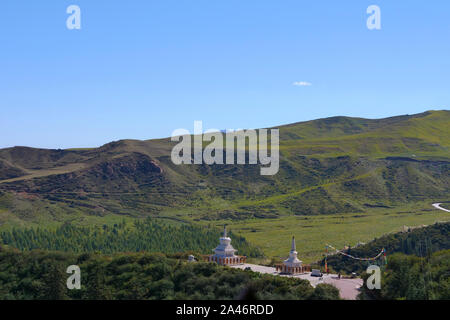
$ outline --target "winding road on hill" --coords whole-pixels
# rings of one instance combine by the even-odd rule
[[[444,208],[440,206],[442,203],[436,203],[432,204],[432,206],[438,209],[448,212],[450,212],[450,210]]]

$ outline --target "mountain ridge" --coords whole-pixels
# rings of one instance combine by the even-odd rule
[[[364,212],[365,204],[374,205],[381,203],[388,206],[413,200],[445,200],[449,193],[450,145],[450,111],[442,110],[378,119],[339,117],[324,118],[280,126],[280,172],[273,177],[259,176],[259,165],[174,165],[170,159],[170,152],[175,143],[168,138],[151,140],[136,140],[128,139],[111,142],[97,148],[79,149],[46,149],[19,147],[0,149],[0,223],[7,224],[11,217],[26,224],[46,214],[42,208],[55,207],[55,216],[68,216],[74,212],[81,215],[105,217],[111,214],[138,217],[183,211],[183,218],[198,220],[272,218],[284,215],[301,215],[354,212]],[[29,208],[31,213],[23,214],[23,206]]]

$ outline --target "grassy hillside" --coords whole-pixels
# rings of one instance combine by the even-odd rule
[[[333,215],[376,216],[378,220],[381,215],[413,207],[427,208],[433,202],[444,202],[448,200],[450,185],[450,111],[443,110],[383,119],[369,119],[336,117],[292,124],[280,127],[280,171],[274,176],[260,176],[259,165],[174,165],[169,158],[174,143],[167,139],[141,141],[135,140],[123,140],[110,143],[98,148],[86,149],[52,150],[17,147],[0,150],[0,229],[9,229],[14,226],[56,226],[67,221],[79,225],[112,224],[125,220],[149,216],[161,219],[201,224],[213,222],[270,224],[274,221],[287,223],[296,217],[317,216],[332,219]],[[442,218],[443,212],[433,211],[435,215],[421,220],[408,214],[392,226],[375,228],[377,234],[391,231],[402,224],[429,223]]]

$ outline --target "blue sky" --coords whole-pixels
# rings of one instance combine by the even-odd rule
[[[323,1],[227,0],[151,1],[51,0],[41,1],[3,0],[0,7],[0,147],[20,145],[51,148],[90,147],[125,138],[142,139],[165,137],[178,127],[193,130],[193,120],[202,120],[204,128],[228,129],[265,127],[337,115],[377,118],[402,114],[412,114],[431,109],[450,109],[450,2],[446,0],[437,1],[388,1],[370,0]],[[66,25],[66,7],[76,3],[81,9],[81,30],[67,30]],[[381,30],[367,30],[367,6],[377,4],[381,10]],[[294,86],[293,82],[309,82],[311,86]]]

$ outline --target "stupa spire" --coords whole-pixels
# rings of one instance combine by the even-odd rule
[[[284,260],[283,264],[280,268],[282,273],[294,274],[298,273],[302,273],[304,270],[302,267],[302,261],[300,261],[297,257],[296,245],[294,236],[292,236],[291,249],[289,253],[289,257],[285,260]]]
[[[245,262],[246,257],[242,256],[238,256],[235,254],[237,250],[232,247],[231,242],[231,238],[227,234],[226,223],[223,226],[223,235],[219,238],[220,242],[218,246],[214,250],[214,254],[209,256],[208,261],[212,261],[216,262],[221,265],[233,265],[240,264]]]

